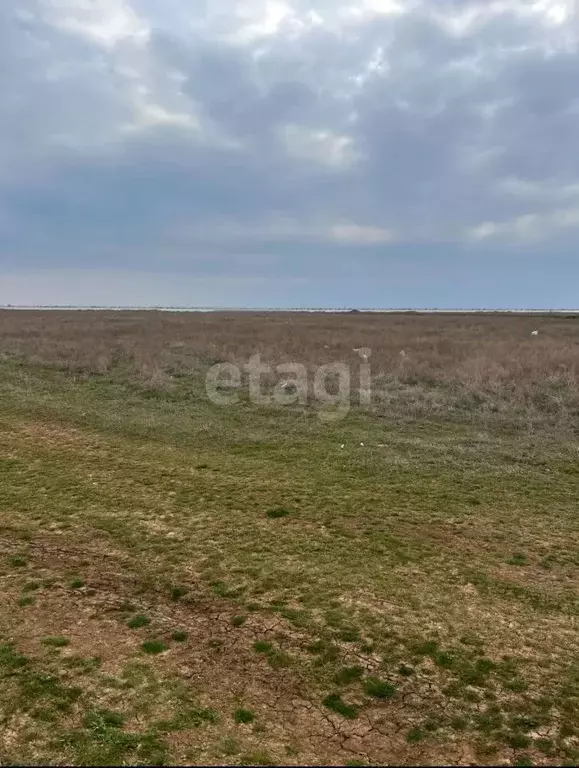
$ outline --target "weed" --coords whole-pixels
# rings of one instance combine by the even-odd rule
[[[220,744],[220,753],[226,756],[233,756],[239,753],[240,749],[240,745],[238,741],[231,737],[226,737]]]
[[[417,743],[424,739],[425,735],[426,735],[423,729],[418,726],[413,726],[407,733],[406,737],[406,741],[412,744]]]
[[[335,683],[339,685],[346,685],[360,679],[363,674],[363,668],[358,665],[353,665],[355,666],[343,667],[337,671],[333,678]]]
[[[95,729],[110,728],[122,728],[126,719],[121,713],[105,709],[88,712],[84,717],[83,723],[85,728]]]
[[[150,624],[150,619],[146,616],[141,614],[137,614],[127,621],[127,626],[132,629],[136,629],[141,628],[146,626]]]
[[[42,644],[49,647],[57,648],[61,648],[65,647],[69,645],[70,641],[69,639],[61,636],[53,636],[49,637],[46,637],[41,640]]]
[[[18,602],[19,607],[24,607],[28,606],[33,605],[35,601],[33,597],[29,595],[25,595],[20,598]]]
[[[358,711],[356,707],[348,704],[342,700],[340,694],[335,693],[327,696],[323,701],[324,706],[348,719],[356,719],[358,715]]]
[[[236,723],[241,724],[248,724],[254,721],[255,717],[253,713],[249,710],[242,708],[238,708],[234,713],[234,719]]]
[[[144,653],[153,655],[162,653],[167,650],[167,645],[163,641],[157,640],[149,640],[145,641],[141,644],[141,648]]]
[[[177,630],[172,633],[172,640],[176,642],[186,642],[188,638],[188,633],[185,631],[181,630]]]
[[[526,555],[521,552],[516,552],[511,557],[506,560],[507,564],[517,566],[524,566],[528,565],[528,560]]]
[[[379,680],[378,678],[370,677],[364,681],[364,689],[367,694],[376,698],[383,699],[388,699],[393,697],[396,692],[396,688],[388,682]]]
[[[277,507],[271,509],[267,511],[266,516],[271,519],[277,519],[285,517],[290,515],[290,511],[284,507]]]
[[[184,587],[180,586],[172,586],[170,593],[171,600],[175,602],[178,601],[188,593],[188,589]]]
[[[270,642],[261,640],[262,641],[254,641],[253,646],[254,650],[259,653],[269,653],[272,649],[273,646]]]
[[[231,620],[232,625],[235,627],[240,627],[246,622],[247,618],[245,615],[235,615]]]

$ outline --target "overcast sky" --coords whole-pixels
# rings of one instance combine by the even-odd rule
[[[579,307],[579,11],[573,0],[115,0],[8,0],[0,3],[0,303],[249,306]]]

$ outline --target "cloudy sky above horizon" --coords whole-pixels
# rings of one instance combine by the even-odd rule
[[[0,4],[0,304],[198,305],[204,306],[579,307],[579,13],[576,0],[134,0],[22,0]]]

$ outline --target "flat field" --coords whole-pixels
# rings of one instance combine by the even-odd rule
[[[92,312],[0,310],[0,764],[350,764],[576,764],[579,759],[579,635],[577,631],[579,558],[579,317],[486,315]],[[284,406],[253,402],[243,378],[237,405],[217,406],[205,393],[206,374],[215,363],[244,364],[258,352],[263,363],[302,363],[312,382],[319,365],[341,362],[351,369],[351,408],[338,419],[317,398]],[[357,377],[362,361],[355,349],[367,347],[373,387],[370,405],[359,404]],[[264,391],[279,383],[275,373],[262,379]]]

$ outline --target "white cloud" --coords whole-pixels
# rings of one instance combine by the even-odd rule
[[[150,26],[135,11],[127,0],[52,0],[50,7],[52,23],[57,27],[68,32],[78,35],[106,48],[111,48],[125,40],[142,43],[146,42],[150,34]]]
[[[320,129],[316,130],[297,125],[284,125],[281,131],[281,137],[287,152],[291,157],[336,169],[344,169],[355,163],[357,155],[352,138],[346,135],[337,134],[329,130]]]

